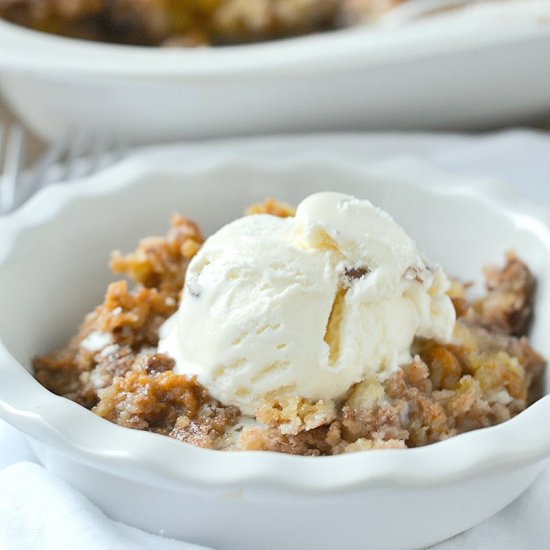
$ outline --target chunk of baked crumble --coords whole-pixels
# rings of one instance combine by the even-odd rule
[[[130,289],[128,283],[122,280],[109,284],[103,303],[85,317],[79,331],[64,349],[35,359],[33,363],[37,380],[53,392],[67,397],[87,407],[93,406],[97,401],[97,390],[110,384],[114,374],[130,368],[141,351],[157,348],[159,328],[166,319],[176,311],[187,265],[200,246],[202,236],[195,224],[179,216],[173,216],[171,226],[165,238],[155,237],[142,240],[134,253],[124,256],[114,252],[111,264],[115,273],[125,273],[136,285]]]
[[[205,389],[192,378],[172,373],[173,359],[161,354],[152,354],[138,359],[129,371],[122,376],[114,377],[112,385],[98,391],[99,401],[92,410],[99,416],[125,427],[146,430],[165,435],[205,448],[223,448],[226,431],[235,424],[241,412],[235,407],[226,407],[209,396]]]

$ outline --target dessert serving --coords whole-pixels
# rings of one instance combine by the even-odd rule
[[[504,267],[485,269],[486,294],[471,300],[469,284],[449,279],[442,269],[423,257],[412,240],[390,216],[367,201],[336,193],[319,193],[305,198],[296,209],[272,200],[250,207],[246,216],[226,225],[204,242],[197,224],[176,215],[165,238],[145,238],[131,255],[112,254],[112,271],[128,276],[134,286],[119,280],[108,287],[104,303],[86,317],[78,333],[63,350],[34,359],[35,377],[51,391],[80,403],[100,416],[122,426],[155,432],[203,447],[222,450],[266,450],[305,455],[328,455],[369,449],[414,447],[431,444],[464,432],[497,424],[519,413],[536,398],[546,361],[526,340],[532,315],[535,281],[527,266],[514,254],[508,252]]]

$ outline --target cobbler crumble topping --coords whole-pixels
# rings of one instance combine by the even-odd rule
[[[454,280],[449,293],[458,317],[451,345],[419,338],[413,344],[413,360],[384,381],[372,377],[354,385],[341,400],[310,400],[297,396],[269,402],[258,408],[254,421],[244,422],[239,408],[223,404],[211,397],[195,378],[173,373],[174,359],[157,351],[159,328],[178,308],[187,266],[204,241],[197,225],[180,216],[173,216],[167,236],[144,238],[133,253],[124,256],[115,251],[110,264],[114,274],[124,274],[131,283],[121,280],[109,285],[103,303],[85,317],[78,334],[61,350],[34,359],[35,378],[52,392],[77,402],[102,417],[121,426],[158,433],[205,448],[232,450],[263,450],[314,456],[378,449],[416,447],[434,443],[463,432],[498,424],[521,412],[536,399],[546,360],[531,347],[526,337],[533,314],[535,279],[526,265],[512,252],[507,253],[505,266],[485,268],[486,296],[472,301],[467,298],[469,285]],[[284,217],[294,215],[294,208],[271,199],[248,208],[247,214],[267,214]],[[348,280],[368,276],[368,268],[354,267],[344,273]]]

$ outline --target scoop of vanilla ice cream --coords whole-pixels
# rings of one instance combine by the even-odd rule
[[[253,415],[263,403],[288,396],[299,396],[312,399],[332,399],[341,397],[354,384],[373,375],[385,377],[410,359],[410,347],[415,336],[449,340],[455,323],[454,307],[446,293],[450,283],[439,267],[428,265],[421,257],[415,244],[390,216],[367,201],[328,191],[310,196],[299,205],[294,218],[280,218],[268,215],[247,216],[228,224],[208,239],[189,265],[180,309],[163,330],[159,350],[174,356],[176,372],[194,375],[221,402],[238,406],[244,414]]]

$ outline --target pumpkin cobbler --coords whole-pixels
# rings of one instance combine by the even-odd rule
[[[110,269],[122,278],[108,286],[103,303],[85,317],[77,333],[63,349],[34,359],[35,378],[50,391],[76,402],[109,421],[128,428],[153,432],[208,449],[273,451],[301,455],[331,455],[364,450],[416,447],[435,443],[461,433],[498,424],[520,413],[537,398],[546,360],[532,348],[527,338],[533,314],[535,279],[527,266],[512,252],[508,252],[501,267],[485,267],[485,293],[473,299],[471,284],[447,277],[442,270],[419,253],[415,244],[389,215],[364,200],[336,193],[320,193],[307,197],[296,209],[272,199],[248,208],[247,215],[227,225],[205,241],[197,224],[176,214],[165,237],[146,237],[131,254],[112,253]]]

